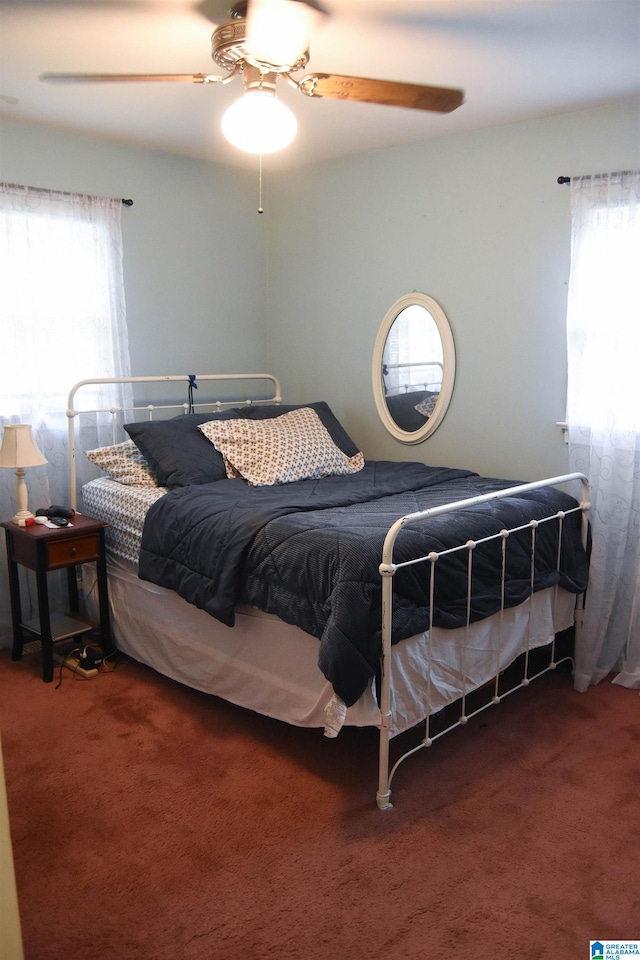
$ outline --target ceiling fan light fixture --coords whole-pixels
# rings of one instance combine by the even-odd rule
[[[297,0],[252,0],[248,8],[247,23],[246,48],[250,59],[259,63],[265,63],[275,66],[292,66],[308,51],[310,36],[318,15],[316,10],[306,4]]]
[[[224,136],[234,146],[243,151],[255,154],[268,154],[276,152],[288,146],[297,134],[297,121],[293,112],[270,92],[262,90],[249,90],[224,113],[221,123]]]

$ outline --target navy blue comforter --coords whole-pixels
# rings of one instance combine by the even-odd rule
[[[149,510],[145,524],[139,566],[140,577],[173,590],[224,623],[233,626],[236,602],[247,602],[300,627],[319,639],[319,667],[348,706],[356,701],[379,670],[380,652],[381,579],[378,571],[384,538],[393,521],[406,514],[511,486],[511,481],[480,477],[468,471],[397,462],[368,462],[360,473],[269,487],[250,487],[242,480],[228,480],[176,489],[157,501]],[[555,488],[545,488],[404,528],[395,544],[394,558],[396,562],[450,546],[573,507],[577,501]],[[537,531],[534,591],[557,583],[576,594],[586,588],[588,563],[580,539],[580,517],[577,513],[564,521],[561,571],[557,572],[557,524],[542,524]],[[398,572],[394,578],[394,643],[427,628],[429,621],[429,564],[418,564]],[[436,625],[453,628],[466,623],[466,551],[438,561],[433,617]],[[500,544],[475,550],[471,619],[476,621],[500,609]],[[531,594],[530,530],[508,537],[506,605],[514,606]]]

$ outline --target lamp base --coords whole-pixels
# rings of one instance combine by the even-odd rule
[[[17,524],[21,521],[23,521],[30,518],[34,518],[34,514],[28,510],[20,510],[16,513],[12,519],[13,522]]]
[[[18,467],[15,471],[17,482],[16,491],[18,510],[12,519],[15,524],[35,516],[28,508],[28,492],[25,477],[25,471],[24,467]]]

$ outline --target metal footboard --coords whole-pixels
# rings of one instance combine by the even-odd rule
[[[400,764],[410,756],[424,748],[431,746],[436,739],[458,726],[466,724],[470,718],[502,700],[509,693],[529,684],[531,680],[557,667],[565,658],[556,661],[554,640],[549,665],[533,676],[528,677],[529,644],[526,648],[524,676],[520,684],[501,694],[499,686],[501,668],[496,657],[496,671],[492,681],[493,695],[489,702],[476,709],[467,710],[467,696],[473,690],[461,689],[461,713],[457,720],[435,735],[431,731],[431,717],[427,716],[424,737],[420,744],[404,753],[390,769],[390,731],[392,716],[391,644],[393,608],[393,577],[401,568],[421,563],[431,564],[430,589],[430,637],[433,629],[434,593],[437,561],[447,554],[467,550],[467,629],[470,624],[470,608],[474,549],[491,540],[500,540],[502,545],[501,607],[499,617],[504,613],[506,543],[510,534],[527,529],[531,529],[531,583],[532,589],[535,565],[536,530],[540,524],[552,522],[559,524],[557,569],[560,568],[562,535],[561,528],[565,517],[578,511],[582,513],[582,542],[586,549],[588,532],[589,489],[586,477],[579,472],[510,487],[502,490],[436,507],[399,518],[388,531],[383,548],[382,561],[379,568],[382,579],[382,664],[380,698],[381,723],[380,728],[377,803],[380,809],[391,809],[391,782]],[[406,526],[459,510],[550,486],[557,486],[574,481],[580,481],[582,485],[582,500],[575,508],[518,526],[477,541],[468,541],[453,548],[398,563],[393,562],[394,545],[399,534]],[[584,599],[583,594],[577,598],[574,618],[577,643],[581,624]],[[429,662],[426,679],[428,703],[430,698],[431,671]]]

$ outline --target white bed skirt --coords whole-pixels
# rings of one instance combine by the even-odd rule
[[[246,605],[239,608],[232,629],[182,599],[173,592],[139,579],[134,565],[114,558],[108,565],[112,634],[119,650],[176,681],[238,705],[297,726],[325,727],[325,711],[334,691],[317,667],[318,640],[296,627]],[[391,737],[404,732],[466,693],[485,684],[526,650],[550,643],[556,633],[573,625],[575,595],[554,588],[536,593],[530,601],[488,619],[457,630],[434,629],[431,646],[426,632],[392,647],[392,707]],[[380,713],[372,683],[357,703],[347,710],[346,725],[380,727]],[[85,598],[90,616],[96,616],[96,586],[94,565],[82,566]],[[431,677],[428,681],[430,655]]]

